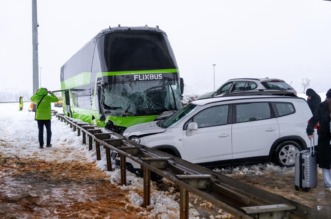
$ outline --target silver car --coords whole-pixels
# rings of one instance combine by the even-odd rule
[[[282,95],[287,96],[296,96],[297,93],[294,88],[287,83],[283,80],[274,78],[236,78],[234,79],[230,79],[214,92],[209,92],[205,94],[199,96],[198,99],[203,99],[220,96],[246,95],[272,94]]]

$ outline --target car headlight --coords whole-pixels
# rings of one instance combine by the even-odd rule
[[[141,142],[140,138],[136,136],[133,136],[129,138],[130,140],[134,141],[134,142],[139,144]]]

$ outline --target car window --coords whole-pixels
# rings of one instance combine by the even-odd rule
[[[246,82],[244,81],[236,81],[234,85],[231,92],[235,92],[248,90],[249,89],[245,86],[246,84]]]
[[[200,112],[193,117],[191,121],[192,121],[197,123],[199,128],[203,128],[207,127],[223,125],[227,124],[228,118],[228,105],[223,105],[221,106],[216,106],[208,108]]]
[[[218,90],[217,89],[217,93],[215,94],[219,95],[226,92],[226,93],[229,92],[230,89],[233,83],[234,82],[231,82],[227,83],[224,85]]]
[[[261,82],[267,89],[271,89],[284,90],[291,90],[293,89],[290,85],[283,81],[268,81],[266,82]]]
[[[254,82],[249,81],[248,83],[247,81],[247,88],[248,90],[252,90],[257,88],[257,84]]]
[[[245,122],[256,121],[266,119],[268,119],[272,117],[271,110],[269,104],[266,102],[260,102],[256,103],[251,103],[237,104],[235,107],[236,112],[235,115],[235,122],[240,123]]]
[[[277,113],[277,116],[284,116],[289,115],[295,113],[295,109],[292,103],[274,103]]]

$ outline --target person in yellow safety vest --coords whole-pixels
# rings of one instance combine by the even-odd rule
[[[44,144],[43,134],[44,126],[46,127],[47,141],[46,147],[51,147],[51,134],[52,136],[51,127],[51,103],[53,102],[57,102],[58,98],[52,93],[54,92],[49,91],[45,88],[41,88],[29,99],[36,104],[35,112],[35,120],[37,121],[39,133],[38,136],[40,147],[41,148],[43,148]]]
[[[22,111],[23,107],[24,102],[23,104],[23,98],[21,95],[19,98],[19,110]]]

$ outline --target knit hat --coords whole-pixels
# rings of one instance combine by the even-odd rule
[[[331,89],[329,89],[326,94],[327,99],[328,98],[331,98]]]

